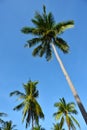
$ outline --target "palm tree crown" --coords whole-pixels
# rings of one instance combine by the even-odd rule
[[[52,130],[65,130],[63,127],[63,125],[61,121],[60,123],[54,124],[53,125],[53,126]]]
[[[47,14],[46,11],[46,9],[44,5],[43,8],[43,13],[41,14],[37,12],[36,11],[35,16],[32,20],[32,24],[33,23],[35,27],[24,27],[22,30],[23,33],[28,34],[32,34],[37,37],[27,41],[29,43],[25,45],[31,47],[33,46],[37,44],[37,43],[39,44],[34,50],[32,54],[33,54],[33,56],[39,55],[41,57],[45,54],[47,61],[49,61],[50,60],[52,56],[52,52],[51,43],[53,43],[65,53],[68,53],[69,49],[69,47],[67,43],[61,38],[58,36],[64,31],[69,28],[73,27],[74,23],[73,21],[70,21],[58,23],[56,24],[55,20],[54,19],[53,14],[51,12]]]
[[[13,125],[12,121],[6,121],[1,130],[18,130],[14,128],[17,126],[15,125]]]
[[[73,102],[67,103],[66,102],[64,98],[60,99],[60,102],[55,103],[54,106],[58,108],[58,111],[54,113],[55,119],[57,120],[61,120],[62,124],[63,124],[65,119],[66,122],[69,130],[72,129],[72,130],[76,130],[76,128],[74,124],[75,123],[80,129],[80,126],[78,122],[74,117],[73,114],[77,114],[77,112],[75,108],[75,104]]]
[[[39,83],[35,81],[36,82],[32,82],[31,79],[27,84],[23,84],[23,87],[25,91],[25,93],[23,93],[19,91],[15,91],[10,93],[10,96],[15,95],[17,95],[19,100],[20,98],[22,101],[22,103],[21,103],[15,107],[14,106],[14,110],[19,110],[23,108],[23,114],[22,112],[23,116],[22,121],[23,123],[25,118],[26,118],[26,127],[27,129],[28,125],[30,125],[31,120],[32,122],[32,130],[34,126],[34,125],[39,123],[39,118],[42,118],[43,120],[44,116],[44,115],[40,106],[36,99],[39,95],[39,93],[37,89],[36,90],[36,85]]]

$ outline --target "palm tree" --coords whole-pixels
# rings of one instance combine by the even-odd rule
[[[13,125],[12,121],[6,121],[1,130],[18,130],[14,128],[17,126],[15,125]]]
[[[63,127],[63,123],[61,126],[61,123],[56,123],[58,124],[52,124],[55,126],[51,129],[54,130],[65,130]]]
[[[80,129],[80,126],[78,122],[74,117],[73,114],[77,114],[77,112],[75,108],[75,104],[73,102],[67,103],[66,102],[64,98],[60,99],[60,102],[55,103],[54,106],[57,107],[58,110],[56,110],[58,111],[53,114],[56,120],[60,120],[62,123],[63,125],[64,123],[64,119],[66,121],[68,128],[68,130],[72,130],[70,129],[75,130],[76,130],[76,128],[74,124],[75,123]]]
[[[45,6],[43,6],[43,13],[41,14],[38,12],[35,13],[35,17],[32,19],[32,23],[33,23],[35,27],[23,27],[21,31],[26,34],[31,34],[37,37],[31,39],[27,41],[27,45],[26,43],[25,46],[30,47],[32,47],[38,44],[34,50],[32,54],[34,55],[32,56],[38,56],[42,57],[44,54],[48,62],[52,57],[52,50],[53,50],[58,62],[59,62],[59,64],[67,81],[72,92],[77,103],[79,108],[86,123],[87,125],[87,114],[83,105],[81,101],[79,96],[78,95],[70,78],[62,62],[56,49],[57,46],[62,51],[65,53],[68,53],[69,51],[69,47],[66,41],[59,37],[59,35],[63,33],[65,30],[74,26],[74,22],[73,21],[69,21],[65,22],[57,23],[55,21],[52,13],[50,11],[47,15]]]
[[[23,114],[22,112],[23,116],[22,121],[23,123],[25,118],[26,120],[26,129],[28,126],[28,124],[29,126],[32,120],[32,130],[33,130],[35,124],[39,124],[39,119],[42,118],[43,120],[44,116],[44,115],[40,106],[36,99],[39,95],[39,91],[37,90],[36,85],[39,83],[35,81],[36,82],[32,82],[31,79],[27,84],[23,84],[23,87],[25,91],[25,93],[23,93],[19,91],[15,91],[10,93],[10,96],[16,95],[20,98],[17,98],[22,100],[22,102],[20,104],[13,108],[15,109],[12,110],[19,110],[23,109]]]

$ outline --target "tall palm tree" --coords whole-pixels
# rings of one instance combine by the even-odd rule
[[[75,130],[76,130],[76,128],[74,124],[75,123],[80,129],[80,126],[78,122],[74,117],[73,114],[77,114],[77,112],[75,108],[75,104],[73,102],[67,103],[66,102],[64,98],[60,99],[60,102],[55,103],[54,106],[57,107],[58,110],[56,110],[58,111],[53,114],[54,115],[56,120],[61,120],[61,122],[63,122],[62,124],[64,124],[64,121],[65,120],[67,124],[68,128],[68,130],[72,130],[70,129]]]
[[[57,23],[55,21],[52,13],[50,11],[47,15],[46,10],[45,6],[43,6],[43,13],[41,14],[38,12],[35,13],[35,17],[32,20],[33,25],[34,23],[34,27],[23,27],[21,31],[26,34],[31,34],[37,37],[31,39],[26,42],[28,43],[24,45],[28,47],[32,47],[36,45],[37,45],[32,54],[34,55],[32,56],[38,56],[42,57],[44,54],[48,62],[52,57],[52,50],[53,50],[58,62],[59,62],[59,64],[67,81],[72,92],[77,103],[79,108],[86,123],[87,125],[87,114],[83,105],[81,101],[79,96],[78,95],[70,78],[62,62],[56,49],[57,46],[62,51],[65,53],[68,53],[69,51],[69,47],[66,41],[59,37],[65,30],[74,26],[74,22],[73,21],[69,21],[65,22]]]
[[[39,83],[35,81],[36,82],[32,82],[31,79],[27,84],[23,84],[23,87],[25,91],[25,93],[23,93],[19,91],[15,91],[10,93],[10,96],[16,95],[19,97],[17,98],[23,101],[18,105],[16,107],[15,106],[13,110],[19,110],[23,109],[23,114],[22,112],[23,116],[22,121],[23,123],[25,118],[26,120],[26,129],[28,126],[28,124],[29,126],[32,121],[32,130],[33,130],[33,129],[36,123],[38,126],[39,122],[39,119],[42,118],[43,120],[44,116],[44,115],[42,111],[41,107],[37,101],[36,99],[39,95],[39,91],[37,90],[36,85]]]
[[[15,124],[14,126],[12,121],[6,121],[1,130],[18,130],[14,128],[17,126]]]

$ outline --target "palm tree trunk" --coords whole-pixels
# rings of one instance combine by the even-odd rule
[[[65,69],[63,64],[59,56],[55,47],[53,43],[51,44],[55,55],[57,60],[58,61],[60,66],[67,81],[71,90],[76,101],[80,110],[83,117],[87,125],[87,114],[85,109],[80,99],[80,98],[77,93],[71,80],[68,74]]]

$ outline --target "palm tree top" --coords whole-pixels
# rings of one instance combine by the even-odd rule
[[[37,86],[35,86],[39,83],[36,81],[34,81],[34,82],[30,80],[29,80],[27,84],[23,84],[23,87],[25,92],[23,93],[17,90],[10,93],[10,97],[11,96],[15,95],[18,96],[18,100],[22,100],[22,102],[18,105],[13,108],[13,110],[17,110],[18,111],[23,110],[22,113],[23,117],[22,115],[22,121],[23,123],[25,119],[26,121],[26,129],[30,124],[31,123],[32,123],[32,127],[33,129],[34,125],[39,123],[39,119],[44,119],[44,114],[42,110],[40,105],[39,104],[37,100],[37,98],[39,95],[39,91],[37,90]]]
[[[30,34],[34,35],[34,38],[31,39],[27,41],[27,45],[26,43],[25,46],[30,47],[31,47],[35,45],[37,45],[32,54],[34,55],[32,56],[37,56],[37,55],[41,57],[45,54],[45,56],[48,62],[52,57],[52,50],[51,43],[55,44],[55,45],[65,53],[68,53],[69,51],[69,47],[66,41],[65,41],[61,38],[59,37],[66,29],[71,28],[74,26],[74,21],[72,20],[65,22],[56,23],[54,17],[52,13],[50,11],[47,15],[46,8],[43,4],[43,12],[41,15],[40,13],[36,11],[35,14],[34,18],[31,20],[34,26],[35,27],[23,27],[21,31],[26,34]]]
[[[56,120],[60,120],[60,122],[63,122],[62,124],[64,124],[64,121],[65,120],[69,129],[69,130],[72,129],[72,130],[77,128],[75,127],[74,122],[80,129],[80,126],[78,122],[74,117],[73,114],[77,115],[75,114],[77,114],[77,110],[75,108],[75,103],[73,102],[66,103],[65,99],[63,98],[59,100],[61,101],[54,104],[54,106],[58,109],[57,112],[54,113],[54,116]]]

